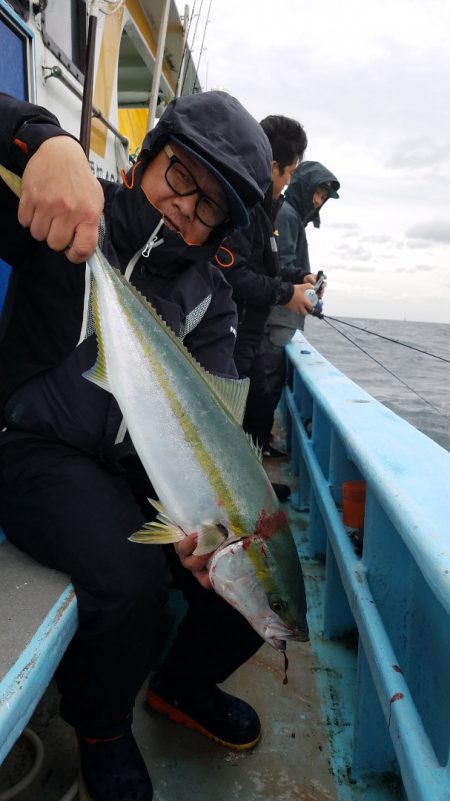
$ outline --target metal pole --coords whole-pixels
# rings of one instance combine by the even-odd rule
[[[89,12],[89,19],[84,78],[80,128],[80,143],[89,158],[93,94],[96,34],[100,0],[92,0]]]
[[[183,24],[184,32],[182,50],[182,57],[178,79],[175,93],[176,97],[180,96],[183,83],[184,79],[184,75],[186,64],[187,42],[188,33],[189,27],[189,17],[190,13],[188,5],[185,5],[184,11]]]
[[[158,95],[162,69],[162,64],[168,24],[168,20],[171,0],[164,0],[164,4],[158,37],[157,49],[154,67],[154,71],[151,91],[150,96],[149,107],[148,130],[152,129],[154,125],[156,117],[156,108],[158,100]]]

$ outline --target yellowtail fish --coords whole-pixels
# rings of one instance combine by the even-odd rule
[[[284,650],[287,639],[307,640],[306,605],[302,572],[295,544],[286,518],[261,463],[260,455],[241,427],[249,382],[212,376],[202,368],[151,305],[97,249],[88,262],[94,278],[93,306],[98,344],[98,360],[84,376],[114,395],[123,415],[136,451],[158,496],[158,501],[152,502],[158,511],[157,519],[129,537],[133,542],[161,544],[178,542],[194,531],[198,536],[196,555],[211,553],[208,569],[213,589],[241,613],[264,639],[279,650]]]

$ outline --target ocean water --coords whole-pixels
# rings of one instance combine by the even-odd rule
[[[450,452],[450,364],[382,339],[370,333],[355,329],[331,319],[329,321],[307,318],[304,335],[330,362],[374,397]],[[339,318],[349,323],[400,341],[450,360],[450,325],[445,324],[353,318]],[[358,346],[371,355],[363,353]]]

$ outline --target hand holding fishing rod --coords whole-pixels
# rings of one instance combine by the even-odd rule
[[[304,296],[312,303],[313,307],[308,313],[321,319],[323,318],[323,305],[321,300],[325,287],[324,281],[325,283],[326,276],[321,269],[317,274],[314,289],[307,289]]]

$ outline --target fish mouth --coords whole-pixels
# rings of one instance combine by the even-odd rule
[[[292,629],[279,624],[274,625],[273,623],[267,626],[264,635],[264,640],[277,650],[282,652],[286,650],[287,642],[295,641],[300,642],[306,642],[309,640],[308,633],[298,628]]]

